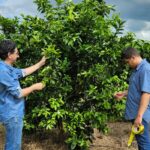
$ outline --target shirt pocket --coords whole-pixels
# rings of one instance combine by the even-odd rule
[[[130,85],[134,83],[135,81],[136,83],[136,79],[135,74],[132,74],[129,80],[129,83]]]

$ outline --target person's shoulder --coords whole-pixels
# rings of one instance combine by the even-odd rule
[[[150,62],[146,61],[143,66],[142,68],[144,68],[141,70],[150,71]]]
[[[5,64],[1,62],[0,63],[0,73],[4,72],[2,73],[7,72],[9,71]]]
[[[150,67],[150,62],[146,60],[145,65],[145,67]]]

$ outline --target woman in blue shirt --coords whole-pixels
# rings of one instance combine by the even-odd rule
[[[46,60],[44,56],[37,64],[36,64],[30,67],[24,69],[20,69],[13,67],[13,65],[19,57],[19,52],[14,42],[10,40],[2,40],[0,43],[0,59],[1,57],[0,66],[0,120],[3,124],[6,129],[6,137],[5,150],[21,150],[22,129],[23,127],[24,108],[25,106],[24,102],[24,97],[29,95],[32,92],[37,90],[41,90],[45,87],[44,86],[41,82],[37,83],[34,84],[29,87],[25,88],[22,89],[19,82],[19,79],[28,75],[29,75],[37,70],[44,65]]]

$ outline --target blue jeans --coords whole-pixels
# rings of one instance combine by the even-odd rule
[[[6,137],[5,150],[21,150],[22,133],[23,125],[23,118],[15,117],[12,118],[3,123],[6,130]]]
[[[137,135],[135,136],[138,144],[138,149],[141,150],[150,150],[150,138],[149,127],[149,123],[147,123],[147,122],[143,120],[142,123],[144,126],[144,133],[140,135]]]

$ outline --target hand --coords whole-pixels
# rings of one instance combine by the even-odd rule
[[[40,83],[36,83],[32,85],[33,91],[36,90],[40,91],[41,90],[46,86],[41,82]]]
[[[120,100],[125,96],[125,93],[122,91],[114,93],[114,95],[115,99]]]
[[[40,63],[40,66],[43,66],[46,62],[46,58],[47,57],[43,56],[39,63]]]
[[[142,117],[141,116],[137,116],[134,122],[134,126],[136,127],[140,127],[138,126],[142,125]]]

